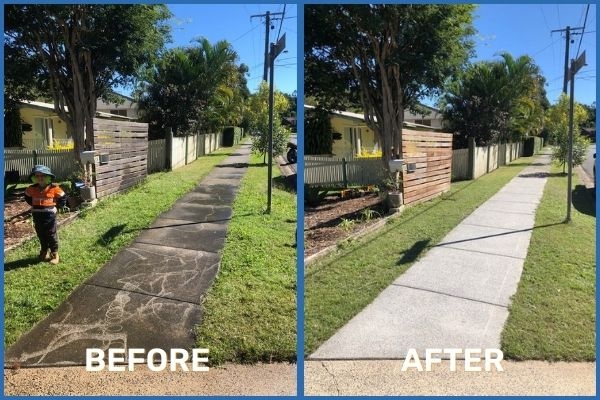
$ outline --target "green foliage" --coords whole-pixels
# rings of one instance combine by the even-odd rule
[[[569,224],[563,223],[566,211],[566,176],[560,175],[557,166],[553,166],[544,190],[544,194],[536,212],[535,226],[539,228],[533,230],[517,293],[512,297],[509,313],[501,338],[501,347],[506,358],[521,360],[576,361],[596,361],[596,243],[594,239],[596,232],[595,199],[592,191],[587,189],[574,177],[572,220]]]
[[[252,151],[255,153],[265,155],[268,150],[269,116],[269,86],[263,81],[258,91],[250,97],[247,117],[249,122],[249,128],[253,134],[252,143]],[[286,149],[288,140],[290,133],[289,129],[281,125],[282,115],[288,110],[289,106],[287,97],[275,89],[274,95],[273,118],[273,156],[282,155]]]
[[[15,343],[19,336],[45,317],[65,300],[74,288],[86,280],[113,257],[118,251],[127,246],[162,213],[170,209],[175,201],[189,191],[219,163],[232,153],[231,149],[222,149],[172,172],[152,174],[143,182],[124,194],[115,195],[101,201],[96,207],[89,209],[75,221],[66,226],[59,228],[61,261],[59,269],[48,263],[37,264],[36,256],[39,251],[39,244],[37,240],[30,240],[17,248],[4,254],[4,262],[6,270],[4,274],[4,310],[5,346]],[[108,231],[117,226],[127,227],[106,246],[99,246]],[[154,201],[148,202],[149,197]]]
[[[569,97],[562,93],[557,103],[548,109],[545,116],[546,127],[549,133],[551,143],[555,146],[552,156],[552,159],[564,167],[568,160],[568,143],[569,121]],[[574,103],[573,124],[573,165],[581,165],[585,159],[586,151],[590,141],[579,132],[582,125],[588,118],[588,113],[586,109],[578,103]]]
[[[173,48],[164,54],[153,69],[148,72],[144,82],[140,82],[136,91],[143,120],[162,131],[171,128],[175,136],[182,136],[193,130],[205,133],[219,130],[226,125],[234,125],[240,123],[245,100],[244,93],[246,67],[236,65],[237,54],[227,41],[220,41],[212,45],[206,38],[198,39],[197,46]]]
[[[306,110],[305,117],[304,144],[304,153],[309,155],[332,154],[333,137],[333,133],[328,111],[318,107],[318,108]]]
[[[515,59],[508,53],[501,53],[501,60],[479,62],[469,66],[446,86],[446,92],[440,103],[448,129],[455,133],[455,148],[467,147],[468,137],[475,137],[477,145],[487,145],[491,143],[522,139],[526,135],[539,135],[543,126],[544,109],[548,107],[544,86],[544,80],[538,67],[528,55]]]
[[[273,191],[273,204],[271,214],[264,214],[266,184],[266,167],[260,165],[260,156],[253,155],[249,161],[251,166],[242,181],[240,189],[233,205],[233,216],[228,227],[228,232],[218,276],[203,301],[203,320],[196,332],[197,347],[210,349],[209,359],[211,364],[226,362],[248,363],[285,361],[292,362],[296,360],[296,251],[294,247],[296,223],[296,200],[293,194],[275,187]]]
[[[305,184],[304,187],[304,203],[311,207],[317,207],[325,198],[327,196],[328,190],[321,187],[316,187]]]
[[[304,44],[305,82],[305,92],[326,109],[344,109],[351,105],[360,106],[367,116],[366,123],[377,135],[386,160],[391,158],[392,148],[399,152],[404,110],[417,102],[420,97],[438,94],[448,77],[456,74],[472,53],[473,43],[470,37],[474,32],[472,24],[474,5],[375,4],[345,5],[306,5],[305,10]]]
[[[19,109],[18,107],[12,107],[11,108],[9,104],[5,104],[4,123],[4,147],[22,147],[22,138],[23,134],[22,125]]]
[[[153,65],[158,53],[169,38],[170,28],[166,21],[172,16],[165,5],[83,4],[55,5],[47,4],[5,5],[5,50],[17,64],[10,67],[12,71],[32,73],[26,76],[31,82],[31,86],[48,93],[52,98],[60,116],[64,120],[73,136],[76,150],[81,151],[84,147],[84,127],[91,128],[92,119],[95,115],[97,98],[106,98],[111,92],[113,86],[125,86],[133,83],[141,69]]]
[[[371,235],[344,246],[338,246],[339,251],[310,265],[305,271],[305,354],[311,354],[322,343],[377,297],[379,293],[411,266],[426,250],[435,245],[462,220],[493,195],[522,170],[528,160],[523,158],[523,162],[500,168],[474,181],[454,183],[450,191],[442,197],[408,208],[397,218],[388,222],[385,226]]]
[[[381,217],[381,214],[378,212],[369,208],[367,208],[363,210],[362,209],[361,214],[362,218],[366,221],[369,221],[373,219],[374,218]]]

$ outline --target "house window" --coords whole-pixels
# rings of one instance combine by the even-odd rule
[[[429,119],[416,119],[415,122],[415,124],[425,125],[427,126],[431,126],[431,120]]]
[[[125,109],[114,109],[110,110],[110,112],[111,114],[123,116],[127,117],[127,110]]]

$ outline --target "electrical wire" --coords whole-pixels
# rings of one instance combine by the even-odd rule
[[[584,33],[585,33],[585,29],[587,21],[588,14],[590,5],[588,4],[586,9],[584,22],[582,32],[580,37],[580,41],[578,47],[578,48],[575,59],[578,57]]]

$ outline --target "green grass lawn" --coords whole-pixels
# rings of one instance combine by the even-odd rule
[[[534,229],[517,294],[513,298],[509,317],[502,335],[502,349],[506,358],[579,361],[595,361],[595,266],[595,230],[596,226],[595,209],[595,199],[590,192],[583,187],[575,174],[573,181],[575,188],[573,195],[572,223],[563,224],[566,214],[566,196],[567,178],[561,174],[563,168],[553,167],[551,176],[548,180],[541,203],[537,211]]]
[[[38,263],[36,259],[39,249],[37,238],[28,242],[4,254],[4,308],[5,346],[12,344],[20,336],[61,304],[74,289],[93,274],[108,261],[122,248],[130,244],[142,229],[147,228],[159,214],[169,209],[176,200],[194,187],[217,164],[226,158],[235,149],[229,148],[219,150],[188,165],[168,173],[157,173],[149,176],[146,181],[124,194],[109,197],[101,201],[96,208],[86,210],[76,221],[59,229],[61,263],[57,267],[47,263]]]
[[[204,318],[197,332],[197,346],[210,349],[209,360],[213,365],[227,361],[246,363],[261,361],[296,361],[296,251],[295,247],[296,215],[296,195],[277,187],[273,188],[272,214],[265,214],[267,185],[266,186],[267,169],[262,163],[262,156],[252,156],[249,169],[242,182],[242,186],[233,206],[233,217],[228,229],[228,234],[219,273],[203,302]],[[274,176],[278,176],[278,169],[274,168]]]
[[[343,246],[340,251],[309,266],[305,274],[305,349],[307,356],[366,306],[386,287],[405,271],[432,246],[436,244],[461,221],[495,193],[526,166],[530,164],[533,158],[523,158],[508,166],[503,167],[474,181],[452,183],[451,191],[434,200],[406,209],[400,217],[392,220],[376,233]]]

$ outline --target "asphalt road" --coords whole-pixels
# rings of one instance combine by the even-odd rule
[[[594,153],[596,153],[596,144],[593,144],[588,147],[586,158],[586,159],[582,165],[583,168],[587,175],[588,175],[592,180],[594,176],[593,173],[593,167],[595,160],[593,157]]]

